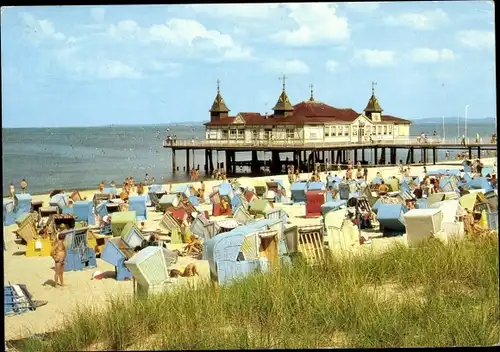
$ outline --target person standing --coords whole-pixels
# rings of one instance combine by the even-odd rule
[[[145,176],[144,184],[147,185],[151,184],[149,183],[150,179],[148,173],[146,173]]]
[[[60,228],[60,232],[58,233],[57,238],[52,247],[51,257],[54,259],[55,264],[54,287],[57,287],[59,281],[59,286],[64,286],[64,278],[63,280],[65,257],[66,259],[66,248],[64,243],[65,235],[62,233],[66,228],[63,223]]]
[[[15,188],[14,183],[11,183],[9,187],[9,193],[11,198],[14,199],[15,195]]]
[[[28,184],[26,180],[26,179],[23,178],[20,183],[21,189],[21,194],[25,194],[27,189]]]

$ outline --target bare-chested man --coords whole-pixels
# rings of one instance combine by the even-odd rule
[[[59,233],[57,239],[54,243],[53,242],[51,255],[54,260],[55,264],[55,273],[54,277],[55,287],[57,287],[59,281],[60,286],[64,286],[64,281],[63,277],[64,271],[64,266],[66,255],[66,248],[64,242],[65,234]],[[62,225],[61,227],[61,232],[65,229]]]

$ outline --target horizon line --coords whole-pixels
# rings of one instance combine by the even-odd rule
[[[188,126],[194,124],[198,124],[202,125],[210,120],[205,120],[203,121],[182,122],[162,123],[158,123],[138,124],[134,123],[128,124],[106,124],[100,125],[78,126],[74,125],[68,126],[50,126],[46,127],[36,126],[28,126],[16,127],[2,126],[2,130],[5,129],[40,129],[63,128],[88,128],[111,127],[124,127],[141,126],[145,127],[158,126],[173,126],[177,125]],[[428,117],[408,119],[408,120],[413,121],[424,120],[437,119],[441,119],[444,117],[439,117]],[[495,117],[489,116],[485,117],[468,117],[468,120],[491,119],[495,119]],[[444,119],[449,119],[464,118],[466,117],[460,116],[445,116]]]

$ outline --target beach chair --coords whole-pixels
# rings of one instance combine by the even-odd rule
[[[416,209],[425,209],[429,208],[429,206],[427,198],[420,198],[422,199],[417,199],[415,205]]]
[[[243,194],[245,199],[247,200],[247,203],[251,203],[258,198],[254,191],[250,190],[245,190]]]
[[[177,208],[180,202],[180,198],[179,194],[166,194],[162,196],[156,209],[158,211],[164,212],[169,208]]]
[[[32,197],[30,194],[15,194],[14,197],[14,208],[15,218],[19,217],[25,213],[27,213],[31,211],[31,207]]]
[[[172,231],[177,230],[175,231],[180,231],[180,225],[170,212],[166,212],[163,216],[159,224],[158,228],[160,232],[167,235],[172,233]]]
[[[485,193],[493,190],[493,188],[487,178],[483,177],[474,177],[469,184],[471,189],[480,189],[484,190]]]
[[[321,216],[321,207],[325,202],[326,196],[325,191],[321,191],[317,190],[311,191],[308,190],[306,193],[305,216],[308,217],[317,217]]]
[[[134,248],[138,246],[140,247],[144,247],[147,242],[147,241],[142,233],[138,227],[133,223],[127,223],[123,229],[120,237],[132,248]]]
[[[240,206],[240,207],[237,208],[232,218],[241,224],[244,225],[253,220],[254,219],[252,215],[250,213],[248,209]]]
[[[21,284],[15,284],[13,285],[9,283],[9,285],[4,287],[4,316],[8,316],[19,315],[27,312],[36,310],[39,307],[46,305],[49,302],[45,301],[32,300],[32,296],[25,285]]]
[[[326,189],[326,185],[321,181],[318,181],[314,182],[309,182],[307,185],[307,191],[323,191]]]
[[[73,212],[76,218],[76,221],[83,221],[90,225],[95,225],[95,216],[93,212],[93,203],[90,201],[75,201],[73,207]]]
[[[347,200],[352,197],[352,196],[358,189],[358,185],[356,181],[349,181],[347,182],[343,182],[339,184],[339,198],[342,200]]]
[[[95,195],[94,193],[93,199],[94,207],[95,207],[99,204],[104,201],[107,201],[112,198],[110,193],[97,193]]]
[[[265,214],[265,218],[268,219],[281,220],[282,226],[282,230],[281,228],[280,234],[282,234],[286,228],[288,221],[288,215],[285,210],[277,208],[275,208],[268,210]],[[281,235],[280,238],[278,239],[281,239]]]
[[[187,198],[192,195],[191,194],[190,187],[187,185],[177,185],[172,189],[171,194],[177,194],[181,196],[183,196]]]
[[[427,198],[427,203],[429,207],[433,205],[432,204],[442,201],[445,199],[445,194],[443,193],[431,193]]]
[[[273,204],[268,201],[263,199],[259,199],[257,200],[256,200],[250,204],[249,213],[254,216],[259,216],[264,217],[266,213],[267,212],[273,208]]]
[[[117,196],[117,191],[116,187],[108,187],[103,189],[103,194],[110,194],[110,198],[116,198]]]
[[[237,209],[241,206],[246,209],[248,209],[249,205],[249,204],[242,194],[235,194],[233,198],[231,200],[231,207],[233,211],[233,215],[235,213]]]
[[[261,197],[265,195],[267,191],[267,186],[265,181],[261,180],[257,180],[254,184],[255,194],[258,196],[256,197]]]
[[[87,233],[89,228],[81,228],[79,229],[72,229],[63,232],[65,236],[65,244],[67,253],[65,260],[64,271],[78,271],[97,267],[95,248],[90,248],[88,244],[89,243]]]
[[[107,241],[105,246],[101,254],[101,259],[115,267],[116,280],[122,281],[133,276],[129,269],[125,265],[125,261],[133,256],[134,252],[132,248],[121,238],[112,238]]]
[[[161,247],[156,247],[150,246],[143,249],[125,262],[126,266],[134,276],[137,287],[137,295],[147,295],[151,293],[163,292],[171,281],[169,277],[167,263]]]
[[[328,212],[337,210],[342,208],[346,208],[347,206],[347,201],[345,200],[337,200],[333,201],[327,202],[322,205],[321,206],[321,213],[324,217]]]
[[[112,233],[113,237],[118,237],[120,236],[122,232],[124,227],[129,223],[137,224],[136,223],[136,218],[137,219],[135,211],[128,211],[126,212],[117,212],[112,214],[111,217],[111,221]]]
[[[413,209],[404,214],[404,218],[408,244],[410,247],[417,246],[429,239],[438,236],[442,230],[443,214],[440,208],[432,208],[428,209]]]
[[[351,251],[358,248],[360,244],[359,237],[359,230],[347,217],[347,209],[343,208],[327,212],[324,217],[324,227],[328,241],[328,247],[332,254],[336,255],[345,253],[345,251]]]
[[[322,225],[308,225],[310,226],[293,227],[285,230],[284,235],[287,245],[287,247],[290,253],[296,253],[300,255],[307,264],[312,265],[320,264],[325,258],[324,244],[324,229]]]
[[[400,204],[381,204],[378,210],[377,215],[377,219],[380,225],[382,231],[384,235],[400,235],[404,234],[405,230],[405,220],[404,215],[408,210],[407,206]]]
[[[142,221],[147,220],[148,216],[147,217],[146,196],[130,196],[129,199],[129,211],[135,211],[136,213],[137,220]]]
[[[293,203],[299,203],[306,202],[306,198],[307,184],[306,182],[294,182],[291,186],[290,191],[291,195],[291,199]]]
[[[5,226],[9,226],[15,223],[15,217],[16,219],[14,208],[15,208],[14,204],[14,200],[10,199],[5,199],[4,197],[3,202],[3,225]]]

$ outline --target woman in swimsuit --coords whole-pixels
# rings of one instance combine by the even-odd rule
[[[51,255],[54,260],[55,264],[55,273],[54,278],[55,286],[56,288],[59,280],[60,286],[64,286],[63,274],[64,272],[64,266],[66,254],[66,248],[64,242],[65,234],[59,233],[57,239],[54,243],[52,247],[52,251]]]

